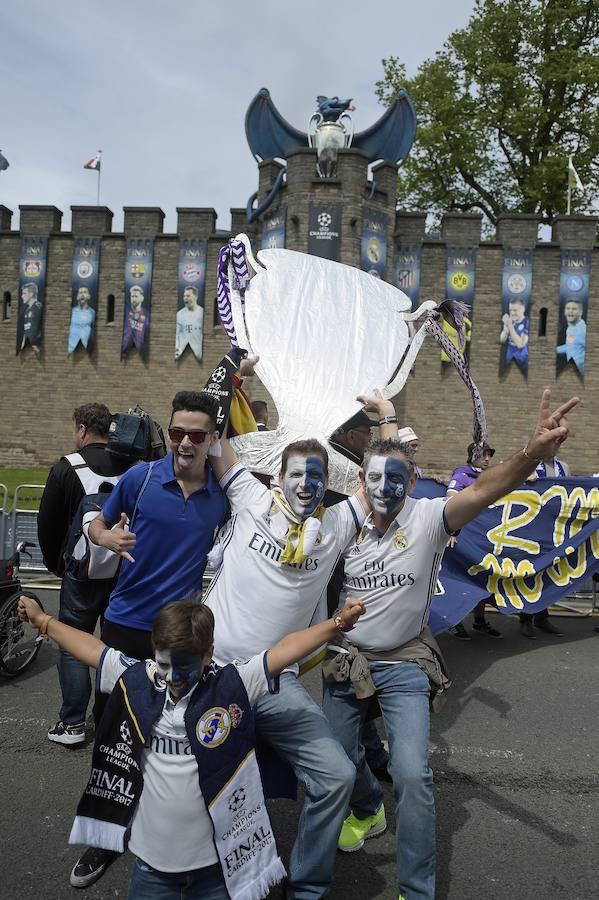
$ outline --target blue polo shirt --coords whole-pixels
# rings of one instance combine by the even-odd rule
[[[136,544],[131,553],[136,563],[123,559],[117,583],[111,594],[105,616],[110,621],[121,626],[150,631],[158,611],[170,601],[184,599],[200,589],[208,551],[212,545],[216,531],[228,514],[227,501],[209,466],[206,485],[185,498],[173,471],[173,457],[171,453],[156,462],[140,500],[132,529],[136,536]],[[131,519],[139,492],[148,470],[148,463],[135,466],[124,474],[115,487],[103,509],[103,516],[109,525],[117,524],[123,511]]]

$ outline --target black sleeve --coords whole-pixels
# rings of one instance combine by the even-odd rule
[[[50,471],[40,503],[37,522],[38,530],[38,539],[46,567],[55,574],[61,575],[63,567],[62,554],[70,523],[70,494],[67,483],[68,475],[64,468],[65,464],[71,468],[68,462],[62,460],[53,466]]]
[[[327,587],[327,605],[328,615],[331,616],[337,608],[339,604],[339,600],[344,578],[344,566],[343,559],[340,558],[332,574]]]

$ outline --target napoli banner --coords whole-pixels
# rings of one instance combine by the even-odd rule
[[[532,280],[533,258],[532,251],[504,250],[504,257],[502,275],[502,319],[500,335],[501,352],[500,363],[500,375],[514,362],[526,376],[528,372],[528,347],[530,307],[532,292]]]
[[[68,339],[68,353],[72,354],[80,344],[88,353],[93,350],[94,337],[97,308],[100,250],[100,238],[77,238],[74,247],[72,271],[72,286],[71,315]]]
[[[387,256],[387,231],[388,217],[380,212],[364,208],[361,244],[360,261],[361,269],[376,277],[383,279],[385,278]]]
[[[560,307],[558,327],[558,344],[556,348],[556,375],[560,374],[571,362],[582,379],[584,375],[586,343],[586,324],[589,290],[591,252],[562,251],[560,273]]]
[[[472,327],[472,318],[475,283],[476,250],[472,248],[466,249],[448,249],[447,256],[446,281],[446,299],[462,301],[468,307],[464,318],[465,334],[465,346],[462,351],[465,358],[469,359],[470,346]],[[458,349],[458,340],[456,331],[449,323],[443,321],[443,329],[448,335],[454,345]],[[443,363],[449,363],[450,359],[442,350],[441,357]]]
[[[421,262],[421,245],[412,246],[396,246],[395,249],[392,278],[392,283],[410,298],[413,310],[417,309],[419,302],[420,274]]]
[[[461,621],[482,598],[492,595],[500,614],[536,613],[573,592],[599,568],[599,478],[570,478],[556,480],[542,478],[503,497],[460,531],[454,548],[445,550],[436,593],[432,601],[430,625],[435,634]],[[445,495],[445,486],[429,479],[418,479],[413,497],[437,497]]]
[[[308,253],[323,258],[335,261],[340,261],[341,209],[340,204],[310,204],[309,213],[309,232]]]
[[[125,269],[125,294],[124,323],[120,357],[126,356],[129,350],[135,347],[143,358],[147,357],[149,338],[151,306],[151,295],[153,244],[151,240],[129,240],[127,246]]]
[[[260,247],[260,249],[284,249],[286,237],[286,224],[287,206],[281,206],[276,210],[265,214],[263,220]]]
[[[47,239],[34,237],[24,237],[22,241],[21,252],[19,263],[19,299],[17,320],[16,353],[19,354],[28,343],[38,356],[41,352],[43,340],[43,318],[47,257]]]
[[[203,332],[207,251],[207,241],[194,240],[192,241],[181,241],[179,253],[178,282],[178,310],[176,316],[176,336],[175,359],[179,359],[188,345],[199,362],[202,358]]]

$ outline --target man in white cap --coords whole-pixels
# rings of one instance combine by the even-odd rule
[[[405,427],[398,429],[398,440],[403,443],[407,443],[411,448],[413,453],[417,454],[419,447],[419,439],[411,426],[405,426]],[[422,477],[422,472],[418,465],[415,463],[415,472],[418,477]]]

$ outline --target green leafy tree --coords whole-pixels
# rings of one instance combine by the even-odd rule
[[[538,214],[546,220],[566,211],[568,158],[571,154],[585,191],[573,194],[573,210],[589,211],[599,188],[599,0],[478,0],[467,27],[452,34],[435,57],[422,64],[413,78],[409,78],[397,57],[383,59],[384,77],[376,83],[376,93],[382,103],[390,103],[399,87],[406,87],[414,101],[419,124],[414,147],[399,171],[398,198],[403,207],[429,210],[437,216],[446,211],[481,212],[492,224],[504,210]]]

